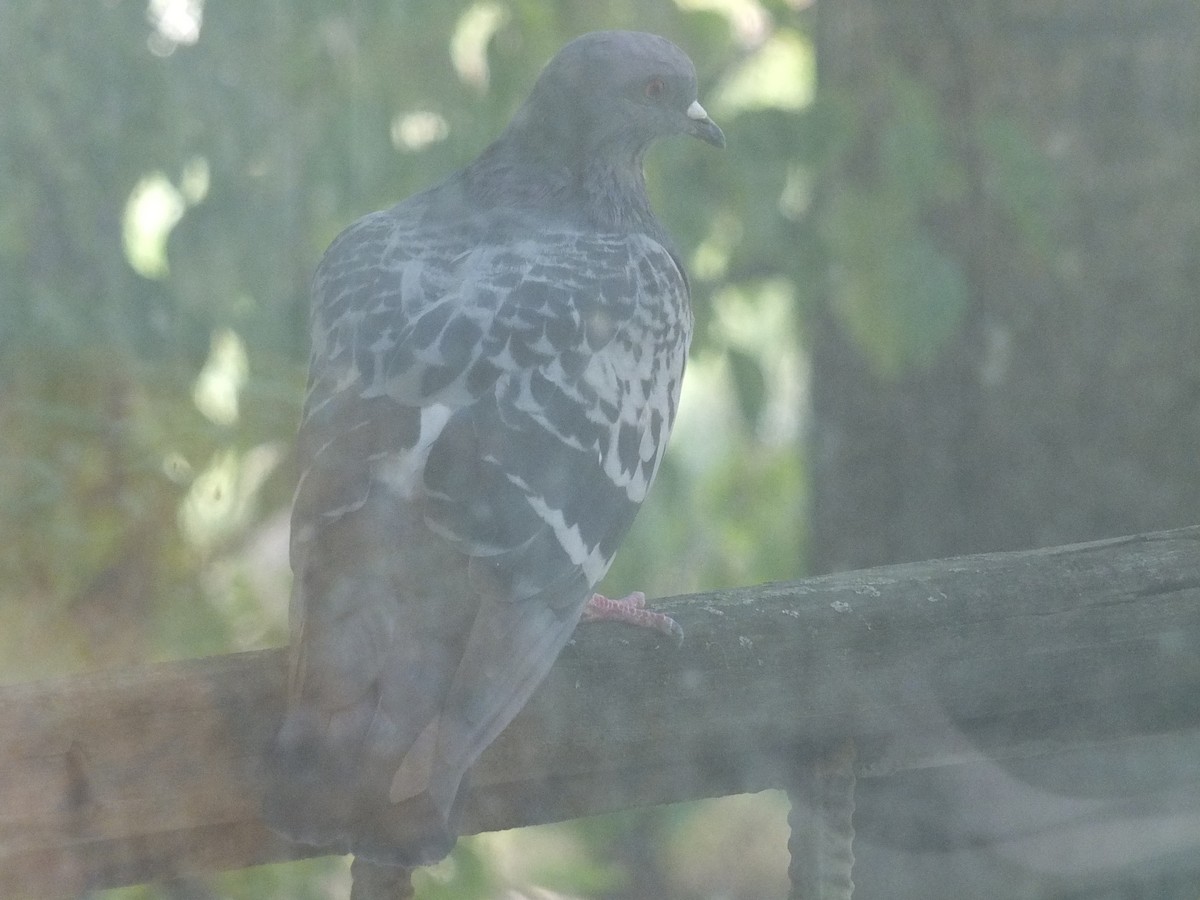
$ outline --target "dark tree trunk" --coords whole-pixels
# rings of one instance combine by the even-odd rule
[[[831,264],[822,302],[809,322],[812,375],[812,567],[817,573],[908,560],[1059,544],[1200,522],[1200,5],[1193,0],[1152,0],[1134,5],[1073,0],[844,0],[818,4],[819,97],[828,104],[837,150],[817,193]],[[942,809],[944,822],[980,799],[934,776],[918,785],[866,785],[858,802],[857,897],[1195,897],[1200,889],[1200,861],[1159,856],[1144,867],[1066,888],[1005,859],[1000,848],[963,848],[928,810]],[[869,271],[879,258],[906,260],[890,278]],[[889,252],[877,238],[891,234],[902,241]]]
[[[913,186],[914,222],[965,280],[965,304],[956,325],[928,360],[883,372],[845,326],[837,270],[859,262],[836,253],[827,301],[813,323],[813,562],[815,571],[1063,543],[1200,522],[1200,6],[1193,0],[1153,0],[1133,6],[1087,2],[1032,3],[1019,0],[846,0],[819,5],[818,52],[821,90],[866,110],[821,191],[827,210],[846,194],[915,181],[888,169],[888,141],[919,126],[897,96],[897,82],[909,78],[930,102],[948,158],[943,193]]]

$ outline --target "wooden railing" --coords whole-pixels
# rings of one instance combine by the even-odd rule
[[[1082,774],[1091,755],[1136,751],[1166,766],[1176,802],[1200,813],[1200,529],[1190,528],[1081,545],[902,565],[657,601],[685,627],[686,641],[678,649],[647,633],[604,624],[582,627],[532,701],[477,765],[465,820],[468,834],[639,806],[785,787],[814,816],[815,828],[793,817],[793,897],[849,896],[850,834],[846,821],[854,781],[820,776],[848,768],[860,779],[883,779],[911,770],[1019,760],[1026,767],[1078,758]],[[281,719],[285,651],[275,649],[0,687],[0,897],[73,897],[95,889],[317,854],[278,839],[258,820],[260,756]]]

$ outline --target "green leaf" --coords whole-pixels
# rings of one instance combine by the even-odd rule
[[[766,398],[766,379],[760,362],[754,355],[731,345],[725,350],[739,409],[752,430],[760,420]]]
[[[930,366],[959,329],[968,306],[969,297],[966,276],[957,260],[943,249],[907,214],[906,204],[889,204],[887,198],[864,196],[844,196],[831,217],[830,240],[839,260],[832,286],[832,306],[835,316],[881,377],[896,378],[915,368]]]

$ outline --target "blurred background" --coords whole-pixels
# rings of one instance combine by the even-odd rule
[[[296,478],[291,450],[307,361],[307,282],[325,246],[350,221],[432,184],[472,158],[501,130],[550,55],[579,32],[615,27],[654,31],[679,43],[697,64],[703,103],[729,137],[724,154],[691,140],[658,145],[647,164],[652,200],[690,267],[698,328],[676,432],[659,480],[605,584],[613,596],[638,588],[660,596],[899,561],[1051,545],[1200,522],[1200,12],[1196,0],[1149,0],[1134,7],[1083,0],[826,0],[491,0],[220,3],[215,0],[48,0],[0,5],[0,679],[6,682],[284,644],[286,637],[288,507]],[[765,793],[465,839],[448,862],[419,876],[420,898],[766,898],[786,895],[786,797]],[[1198,898],[1200,865],[1194,854],[1087,850],[1062,871],[1035,871],[1010,854],[956,854],[953,836],[882,813],[901,848],[872,833],[872,796],[860,798],[859,834],[889,846],[855,872],[864,896]],[[350,881],[345,860],[319,859],[113,892],[111,898],[344,897]]]

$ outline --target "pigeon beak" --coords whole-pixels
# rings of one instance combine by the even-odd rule
[[[690,120],[688,133],[716,147],[724,149],[726,142],[723,132],[708,115],[702,105],[697,101],[693,101],[686,111],[687,118]]]

